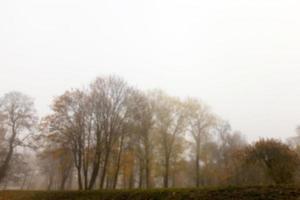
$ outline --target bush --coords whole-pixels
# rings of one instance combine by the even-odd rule
[[[50,192],[28,191],[6,191],[0,192],[0,200],[197,200],[261,200],[297,200],[300,196],[300,188],[296,187],[280,186],[271,186],[269,187],[242,187],[238,188],[234,187],[220,188],[187,189],[171,189],[163,190],[165,189],[145,190],[126,190],[104,191],[79,192],[75,191],[63,192]]]

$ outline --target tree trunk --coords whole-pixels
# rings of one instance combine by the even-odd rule
[[[131,172],[130,171],[129,181],[128,186],[129,184],[128,188],[130,189],[133,189],[135,186],[135,181],[134,183],[135,178],[135,174],[133,168]]]
[[[9,165],[11,159],[13,154],[13,149],[11,146],[10,149],[3,163],[0,167],[0,183],[2,182],[6,175]]]
[[[102,154],[101,147],[101,141],[102,135],[99,126],[97,126],[96,136],[97,140],[96,147],[96,155],[95,153],[96,158],[93,163],[93,167],[90,180],[89,183],[88,189],[90,190],[93,189],[94,186],[99,173],[100,167],[100,163]]]
[[[65,186],[68,178],[68,175],[64,174],[63,173],[61,180],[60,187],[59,185],[60,190],[65,190]]]
[[[52,188],[53,182],[53,175],[51,174],[49,178],[48,187],[47,185],[47,189],[49,192]]]
[[[166,163],[165,162],[165,167],[164,182],[164,188],[168,188],[169,186],[169,157],[167,156],[165,161]]]
[[[28,177],[28,174],[26,174],[22,182],[21,189],[22,190],[23,190]]]
[[[98,155],[96,161],[97,162],[94,162],[93,166],[93,170],[91,176],[88,189],[90,190],[94,187],[96,180],[98,176],[100,165],[100,157],[102,156]]]
[[[78,178],[77,176],[78,180],[78,186],[79,190],[82,190],[83,188],[82,181],[81,172],[81,168],[79,167],[77,167],[77,174]]]
[[[15,124],[13,124],[12,127],[12,135],[9,141],[9,150],[3,163],[0,167],[0,183],[2,182],[6,175],[9,165],[10,162],[12,158],[14,150],[14,146],[13,146],[17,133],[15,129]]]
[[[196,156],[195,161],[196,167],[195,165],[196,169],[195,167],[196,172],[195,170],[196,174],[196,187],[199,187],[200,185],[200,165],[199,160],[200,162],[200,157],[199,153],[200,145],[198,141],[196,143]]]
[[[143,169],[141,160],[140,158],[139,172],[139,189],[141,189],[143,184]]]
[[[123,149],[124,137],[124,133],[123,133],[121,138],[119,151],[118,154],[117,163],[117,167],[114,178],[113,183],[113,189],[115,189],[117,185],[119,172],[120,168],[121,158]]]
[[[151,177],[150,172],[151,174],[150,169],[150,156],[148,140],[147,141],[145,147],[145,174],[146,178],[145,176],[146,187],[148,190],[151,186],[150,185],[150,175]]]
[[[106,175],[107,168],[110,152],[110,150],[107,150],[105,157],[104,164],[102,172],[100,179],[100,185],[99,189],[103,189],[105,179]]]
[[[84,182],[84,190],[87,190],[88,188],[88,170],[86,165],[83,170]]]

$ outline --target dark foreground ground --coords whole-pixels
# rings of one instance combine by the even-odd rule
[[[106,191],[78,192],[73,191],[65,192],[49,192],[27,191],[0,191],[0,200],[197,200],[262,200],[300,200],[300,187],[292,186],[272,186],[270,187],[240,187],[214,188],[192,189],[174,189],[162,190],[128,190]]]

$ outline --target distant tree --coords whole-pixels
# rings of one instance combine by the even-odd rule
[[[51,130],[51,123],[52,121],[50,117],[46,117],[41,120],[40,125],[40,129],[41,133],[38,138],[37,142],[40,142],[39,148],[39,152],[37,154],[39,170],[46,179],[47,185],[47,189],[50,190],[54,189],[65,190],[66,188],[67,181],[71,179],[72,177],[74,165],[72,157],[72,152],[68,144],[63,142],[62,141],[59,135],[55,130]],[[51,165],[48,164],[51,163]]]
[[[153,160],[153,130],[152,130],[154,123],[154,113],[153,102],[150,101],[147,95],[141,92],[136,90],[131,97],[129,101],[130,118],[131,128],[131,132],[130,139],[133,143],[134,150],[139,164],[139,187],[151,188],[151,164]]]
[[[292,147],[291,148],[295,149],[299,149],[300,147],[300,126],[297,126],[295,130],[296,134],[297,135],[288,138],[287,141],[288,145]]]
[[[155,120],[155,129],[157,142],[157,146],[162,163],[163,169],[163,185],[165,188],[169,188],[170,171],[172,164],[172,160],[176,157],[181,153],[176,150],[176,146],[182,141],[185,141],[183,135],[186,129],[187,123],[186,110],[184,104],[177,98],[169,96],[161,91],[156,91],[151,94],[151,98],[155,103],[155,112],[154,116]]]
[[[279,141],[272,139],[261,139],[253,145],[248,146],[245,151],[244,157],[245,163],[250,165],[253,164],[259,164],[264,170],[266,174],[273,180],[275,184],[284,184],[293,183],[294,181],[296,171],[298,168],[300,163],[299,156],[285,144]]]
[[[211,132],[211,130],[214,126],[215,122],[215,117],[206,105],[200,102],[199,100],[195,99],[188,99],[185,103],[185,105],[188,111],[188,117],[187,115],[188,121],[189,133],[191,134],[193,141],[194,146],[195,144],[195,169],[196,175],[195,179],[196,179],[195,183],[196,187],[200,187],[200,163],[201,145],[205,143],[207,140],[207,138]]]
[[[29,177],[32,172],[32,170],[29,165],[29,164],[24,157],[24,155],[16,152],[13,156],[10,162],[7,174],[2,181],[0,185],[4,188],[5,188],[8,186],[12,186],[16,188],[24,189],[28,183],[30,177]]]
[[[37,119],[36,110],[35,112],[33,100],[29,97],[19,92],[11,92],[4,95],[0,100],[0,137],[1,141],[0,158],[0,183],[5,177],[9,171],[10,163],[16,152],[16,149],[21,146],[26,146],[30,145],[29,139],[32,132],[33,128],[36,123]]]
[[[239,159],[240,153],[247,145],[246,140],[240,132],[236,131],[231,131],[231,128],[228,122],[220,120],[217,124],[215,131],[216,131],[218,138],[218,155],[217,160],[219,180],[219,184],[227,184],[234,185],[241,184],[240,181],[244,176],[244,172],[241,171],[241,167],[242,161]]]

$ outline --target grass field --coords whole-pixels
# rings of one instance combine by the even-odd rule
[[[204,200],[295,200],[300,199],[300,187],[290,186],[272,186],[268,187],[237,187],[215,188],[191,189],[171,189],[163,190],[165,189],[149,190],[127,190],[105,191],[77,192],[79,191],[57,192],[29,191],[4,191],[0,192],[0,200],[197,200],[195,199]]]

